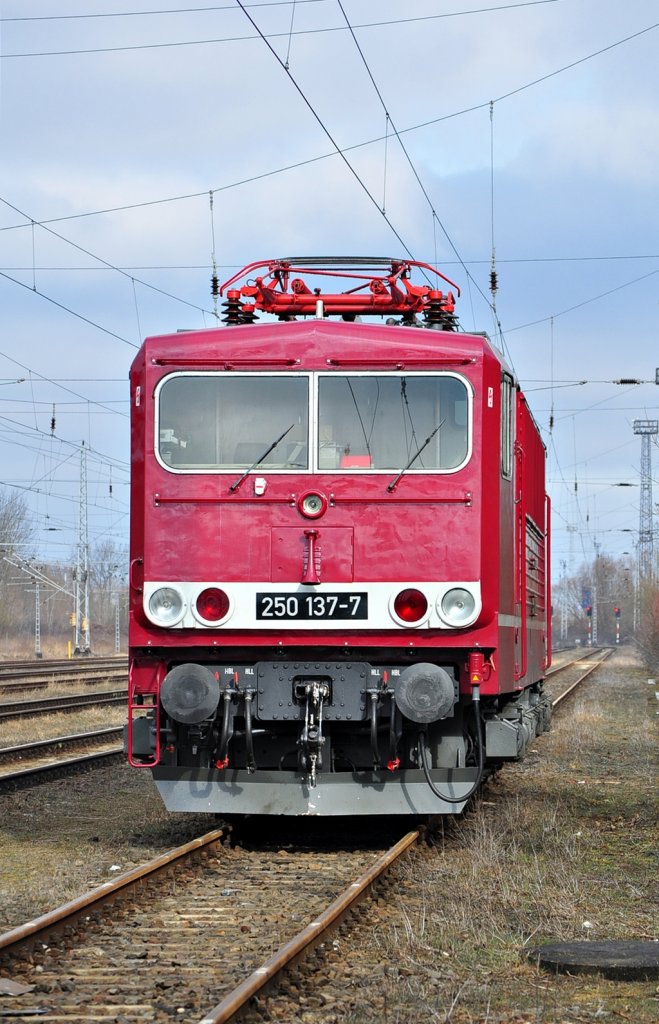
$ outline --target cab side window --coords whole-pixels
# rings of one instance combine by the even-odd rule
[[[501,474],[506,479],[511,479],[513,470],[514,424],[514,409],[515,389],[512,377],[504,372],[501,382]]]

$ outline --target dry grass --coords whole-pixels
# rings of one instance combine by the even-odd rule
[[[0,793],[0,932],[61,904],[115,877],[114,864],[126,870],[215,826],[209,816],[167,814],[147,771],[137,771],[122,763],[93,769],[87,773],[10,793]]]
[[[18,718],[0,723],[0,748],[40,740],[45,740],[60,736],[90,731],[94,731],[113,726],[122,726],[126,720],[126,708],[120,705],[106,707],[96,706],[76,711],[36,716],[32,718]]]
[[[314,1019],[359,1024],[383,1021],[407,1024],[421,1020],[460,1024],[509,1022],[553,1024],[600,1020],[648,1023],[657,1018],[656,984],[617,983],[594,976],[547,976],[526,959],[525,951],[543,942],[597,939],[653,939],[656,922],[653,864],[656,836],[654,815],[656,714],[649,706],[645,674],[621,651],[611,666],[603,669],[557,718],[552,731],[539,739],[524,764],[506,767],[490,786],[484,801],[461,820],[443,822],[431,847],[409,859],[398,871],[397,885],[376,909],[377,923],[367,943],[343,940],[341,958],[354,961],[349,998],[340,1015]]]
[[[0,661],[15,661],[29,660],[35,658],[35,651],[34,638],[26,636],[3,636],[0,646]],[[72,634],[59,634],[51,636],[42,634],[41,641],[41,652],[43,660],[52,659],[64,659],[70,656],[69,644],[72,640]],[[103,657],[115,655],[115,641],[114,636],[104,636],[99,634],[92,637],[92,648],[94,656]],[[126,639],[122,638],[121,651],[125,654],[127,647]]]
[[[119,691],[127,687],[128,677],[127,671],[122,671],[117,677],[97,679],[80,678],[72,681],[64,682],[55,673],[46,681],[46,685],[38,685],[15,692],[10,688],[3,690],[0,696],[0,703],[10,704],[15,703],[19,704],[26,701],[59,697],[71,697],[77,694],[89,695],[94,692]]]

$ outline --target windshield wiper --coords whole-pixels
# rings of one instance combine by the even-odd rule
[[[230,492],[234,492],[253,469],[260,465],[265,459],[277,446],[283,439],[293,428],[296,424],[291,424],[262,454],[249,468],[245,470],[241,477],[230,486]]]
[[[445,421],[441,421],[438,425],[425,440],[405,466],[400,471],[392,482],[387,486],[387,491],[390,492],[394,489],[398,482],[404,474],[412,465],[425,449],[433,438],[438,432]]]

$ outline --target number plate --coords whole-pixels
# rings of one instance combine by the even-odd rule
[[[256,618],[265,621],[292,620],[304,621],[319,620],[365,620],[368,615],[368,596],[366,592],[348,593],[307,593],[302,594],[270,593],[256,593]]]

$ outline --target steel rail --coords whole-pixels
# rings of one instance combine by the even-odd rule
[[[29,715],[64,712],[97,705],[106,705],[127,702],[127,690],[104,691],[86,695],[72,695],[26,701],[17,701],[0,704],[0,721],[12,718],[25,717]]]
[[[114,746],[105,750],[97,751],[74,757],[65,758],[4,773],[0,773],[0,789],[10,788],[12,784],[17,783],[29,778],[54,774],[63,769],[72,769],[112,759],[124,754],[123,744],[119,746]]]
[[[33,674],[37,676],[56,673],[79,674],[91,669],[101,669],[105,667],[112,669],[123,667],[127,669],[128,663],[125,655],[116,655],[103,658],[86,658],[81,661],[74,661],[70,659],[35,659],[20,661],[0,661],[0,680],[8,679]]]
[[[0,950],[7,951],[22,945],[39,941],[72,923],[83,915],[89,915],[106,903],[155,876],[172,865],[192,855],[209,849],[226,835],[226,830],[218,829],[167,852],[144,865],[127,872],[74,900],[0,935]]]
[[[0,692],[10,695],[17,694],[32,690],[44,690],[51,686],[93,686],[103,683],[117,684],[126,682],[128,675],[127,669],[123,668],[100,669],[74,674],[48,674],[41,677],[26,677],[22,675],[14,679],[4,679],[0,676]]]
[[[581,684],[587,677],[604,663],[613,652],[613,647],[599,652],[603,656],[592,665],[573,683],[561,694],[552,701],[552,707],[557,707]]]
[[[606,648],[591,648],[579,657],[558,666],[550,668],[545,674],[545,678],[546,680],[562,672],[599,653]]]
[[[110,736],[120,734],[123,726],[113,726],[97,730],[64,735],[42,740],[37,740],[11,746],[0,746],[0,759],[9,756],[27,754],[36,754],[40,751],[55,746],[70,746],[80,743],[92,742],[97,739],[109,738]]]
[[[421,831],[416,829],[406,835],[381,857],[341,894],[321,915],[285,944],[264,963],[235,988],[215,1007],[203,1017],[200,1024],[223,1024],[233,1019],[245,1006],[247,1002],[266,987],[272,984],[277,977],[307,955],[331,932],[335,930],[357,902],[363,898],[377,879],[384,873],[412,846],[420,839]]]

